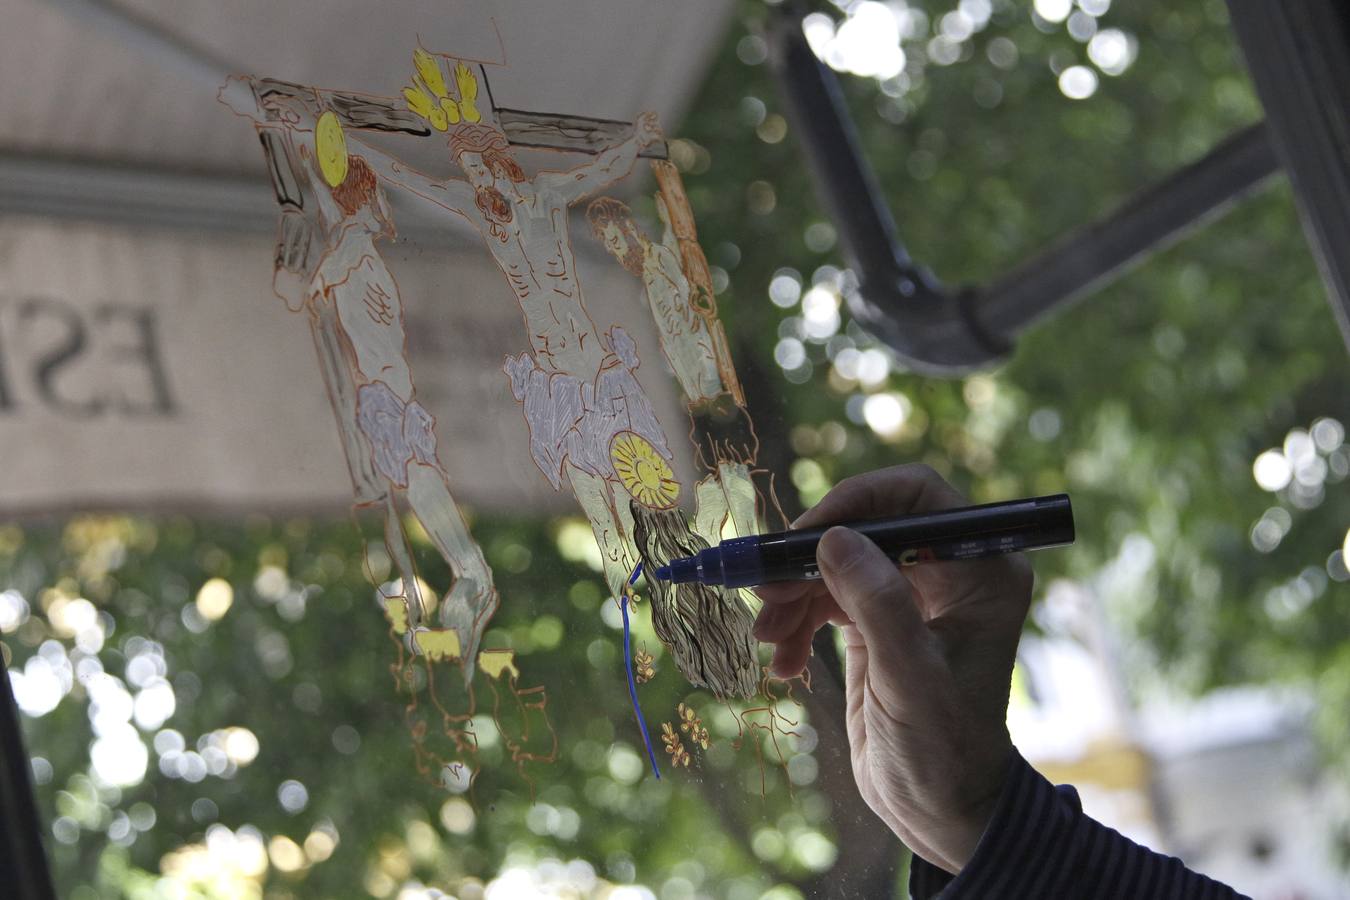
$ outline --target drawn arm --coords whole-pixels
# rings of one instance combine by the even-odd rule
[[[296,210],[286,209],[282,214],[278,229],[277,245],[275,249],[273,290],[276,295],[285,302],[287,308],[294,312],[301,310],[309,297],[316,268],[315,258],[318,254],[312,225],[308,218]]]
[[[359,154],[365,159],[382,183],[395,185],[403,190],[444,210],[468,217],[475,208],[474,191],[467,181],[459,179],[436,180],[412,168],[406,164],[372,147],[361,139],[348,136],[349,142],[360,146]]]
[[[669,294],[672,302],[671,314],[676,317],[690,333],[699,332],[701,324],[701,319],[691,302],[690,284],[679,264],[678,250],[672,251],[660,244],[655,252],[658,273],[669,285]]]
[[[291,311],[300,311],[308,298],[309,288],[316,266],[316,259],[322,254],[322,238],[315,235],[314,223],[304,210],[304,189],[305,174],[295,158],[295,149],[284,129],[265,125],[257,126],[272,182],[276,201],[281,212],[274,255],[274,292]]]
[[[678,260],[681,256],[682,252],[678,238],[671,223],[670,216],[665,199],[658,193],[655,197],[658,217],[662,223],[663,228],[660,243],[672,252]]]
[[[385,191],[381,188],[376,190],[375,194],[374,203],[376,216],[385,230],[385,235],[391,239],[396,236],[396,229],[391,208]]]
[[[642,149],[660,140],[660,131],[654,113],[643,113],[637,120],[633,136],[619,144],[606,148],[585,164],[564,172],[540,172],[535,182],[539,191],[552,193],[561,198],[570,206],[628,175]]]

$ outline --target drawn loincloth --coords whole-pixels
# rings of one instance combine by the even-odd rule
[[[502,368],[510,379],[514,396],[522,404],[529,430],[531,457],[556,490],[560,491],[567,463],[587,473],[613,481],[615,475],[609,449],[613,436],[628,430],[645,438],[667,461],[673,458],[649,400],[632,372],[639,366],[634,343],[622,328],[615,325],[607,334],[611,348],[594,380],[586,381],[566,372],[545,373],[528,351],[506,359]]]
[[[405,402],[383,381],[375,381],[359,386],[357,400],[357,415],[359,428],[369,441],[373,451],[373,460],[378,471],[398,487],[407,487],[407,465],[413,460],[430,465],[437,465],[434,419],[417,401]]]

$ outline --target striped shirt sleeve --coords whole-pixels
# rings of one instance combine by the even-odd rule
[[[910,890],[913,900],[958,900],[1066,897],[1167,900],[1227,900],[1244,897],[1230,888],[1186,868],[1179,859],[1148,850],[1083,813],[1077,792],[1070,786],[1053,786],[1018,754],[1014,753],[1009,776],[994,813],[969,863],[955,876],[915,855],[911,863]]]

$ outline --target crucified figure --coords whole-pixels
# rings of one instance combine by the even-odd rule
[[[360,155],[348,154],[341,126],[331,112],[310,123],[297,110],[274,98],[280,121],[269,118],[260,108],[234,110],[251,118],[262,136],[282,208],[273,289],[292,311],[308,313],[324,378],[336,415],[359,508],[383,508],[386,547],[401,576],[402,595],[384,597],[384,612],[415,653],[459,662],[466,679],[471,678],[482,635],[499,601],[490,570],[451,493],[437,453],[433,418],[417,399],[407,355],[402,303],[397,285],[375,243],[393,236],[394,228],[387,202],[370,165]],[[399,500],[406,503],[454,574],[454,583],[439,606],[440,627],[428,627],[433,600],[423,597],[400,515]]]
[[[659,242],[648,237],[625,204],[609,196],[592,201],[586,211],[594,234],[623,267],[643,281],[646,297],[658,330],[662,351],[682,388],[691,422],[691,434],[707,435],[695,443],[701,464],[711,473],[696,485],[695,530],[712,544],[720,541],[728,518],[737,536],[757,533],[757,496],[752,474],[758,444],[744,404],[724,385],[727,379],[718,349],[726,344],[721,324],[714,315],[707,315],[695,299],[696,292],[681,264],[681,249],[663,196],[657,195],[657,210],[665,229]]]
[[[640,150],[662,139],[653,113],[640,115],[633,135],[569,171],[543,171],[529,179],[510,153],[506,136],[492,124],[463,124],[449,132],[449,150],[466,178],[433,179],[386,159],[376,168],[380,177],[464,218],[477,229],[520,304],[532,350],[507,359],[504,368],[526,416],[533,459],[557,490],[565,478],[588,516],[602,552],[607,583],[614,596],[621,596],[636,564],[630,498],[615,471],[615,456],[633,450],[650,463],[649,491],[637,498],[658,508],[671,508],[680,488],[669,473],[671,451],[650,404],[632,372],[639,366],[634,341],[617,325],[602,334],[585,308],[568,231],[568,208],[629,174]]]
[[[565,478],[587,515],[601,552],[607,584],[616,599],[630,592],[629,579],[638,561],[665,560],[706,547],[676,505],[680,490],[670,465],[672,454],[651,406],[632,372],[639,366],[634,342],[618,325],[601,334],[585,308],[569,234],[569,208],[629,174],[641,151],[662,139],[654,114],[639,115],[630,136],[601,149],[592,159],[566,171],[543,171],[528,177],[512,155],[506,133],[483,120],[473,103],[479,94],[473,73],[461,62],[453,73],[460,97],[450,98],[439,62],[421,50],[414,52],[414,86],[403,91],[411,109],[437,131],[448,132],[449,153],[466,177],[435,180],[389,160],[379,176],[472,223],[501,269],[523,312],[532,351],[507,358],[504,367],[528,423],[532,458],[557,490]],[[752,694],[757,675],[748,607],[736,592],[696,585],[671,586],[649,580],[653,593],[653,623],[687,679],[722,696]],[[709,381],[698,392],[715,388]]]
[[[543,171],[527,177],[512,154],[506,133],[478,108],[481,81],[463,61],[453,67],[458,96],[449,95],[442,60],[420,49],[414,51],[415,83],[404,91],[407,109],[395,108],[388,98],[308,89],[281,82],[261,81],[256,87],[270,95],[295,98],[310,121],[335,110],[356,126],[446,137],[451,157],[465,177],[433,178],[363,144],[361,152],[382,184],[394,184],[440,211],[458,214],[475,228],[500,268],[523,313],[531,350],[506,358],[503,367],[527,420],[532,459],[557,490],[567,481],[586,514],[601,551],[606,583],[615,599],[631,592],[628,581],[639,560],[703,546],[677,506],[681,487],[670,465],[673,455],[651,405],[634,374],[639,364],[634,340],[618,325],[601,332],[586,310],[569,236],[569,208],[629,174],[642,151],[662,140],[654,114],[643,113],[627,136],[609,129],[610,143],[587,147],[593,158],[567,171]],[[709,686],[718,696],[753,694],[756,673],[748,608],[738,594],[697,586],[654,590],[653,615],[659,614],[658,636],[671,635],[678,666],[692,684]]]

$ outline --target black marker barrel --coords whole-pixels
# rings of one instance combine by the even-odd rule
[[[897,563],[904,565],[933,561],[971,559],[1006,553],[1071,544],[1074,539],[1074,524],[1068,495],[1053,495],[881,519],[839,524],[865,535]],[[726,540],[690,559],[674,560],[656,573],[657,578],[667,574],[673,583],[699,582],[737,588],[772,582],[819,578],[815,549],[830,526]]]

